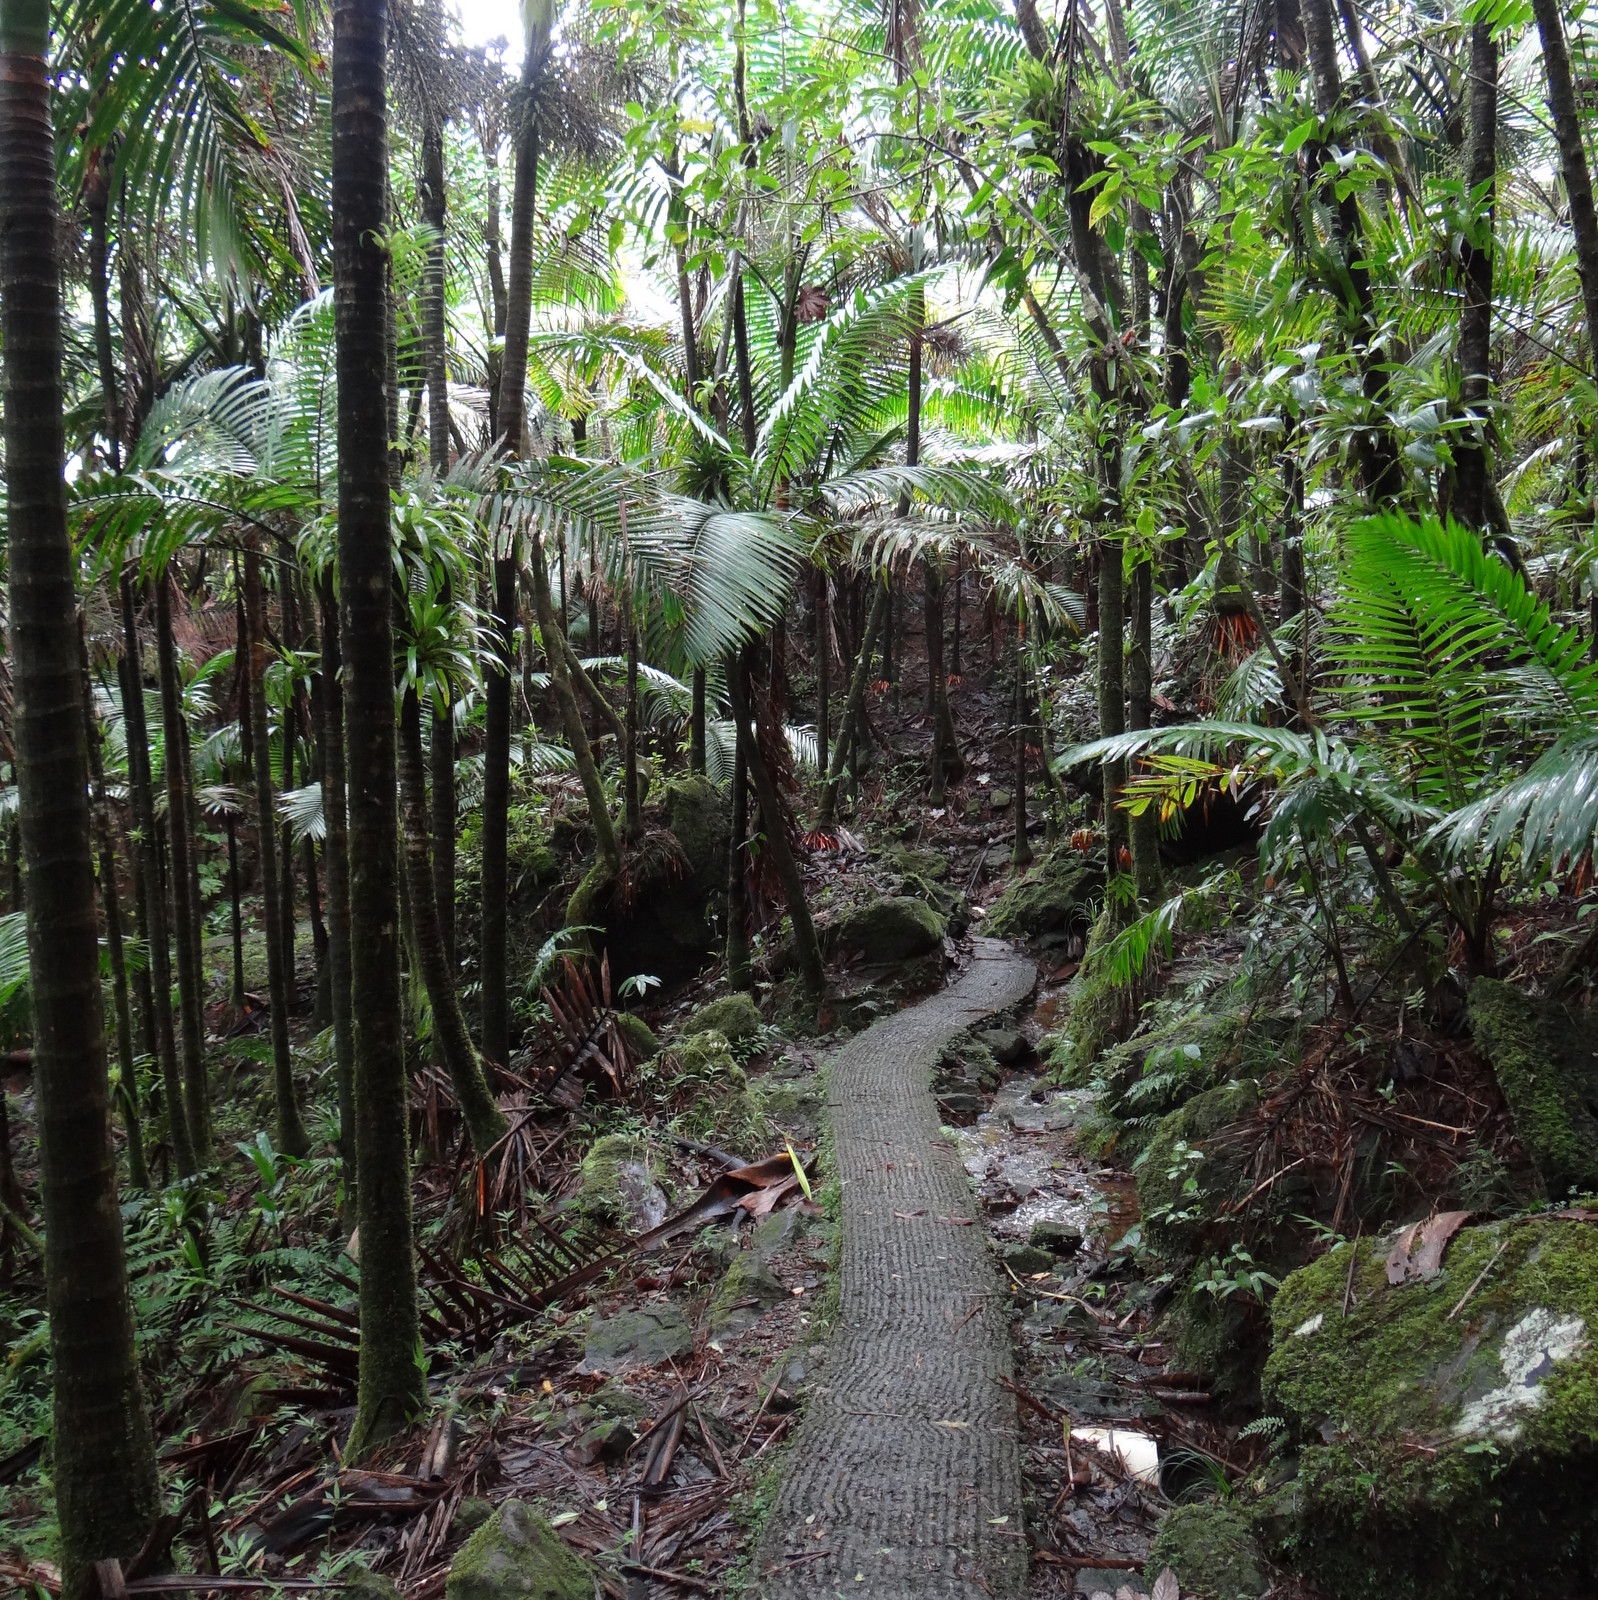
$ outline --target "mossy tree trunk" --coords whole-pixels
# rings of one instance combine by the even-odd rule
[[[793,926],[795,949],[802,981],[808,998],[819,1001],[824,992],[824,973],[819,944],[804,889],[802,876],[788,838],[786,816],[774,781],[759,744],[759,732],[753,716],[745,666],[738,664],[729,674],[728,688],[739,740],[759,806],[765,842],[783,886]]]
[[[325,829],[323,853],[327,882],[330,1007],[334,1034],[335,1072],[339,1110],[339,1141],[349,1208],[354,1214],[358,1181],[356,1153],[355,1051],[351,1011],[350,922],[346,763],[338,604],[330,571],[318,578],[317,595],[321,618],[321,685],[318,735],[321,745],[322,792]]]
[[[388,11],[385,0],[335,0],[332,105],[332,197],[338,385],[340,624],[346,730],[352,1027],[355,1047],[356,1148],[359,1194],[361,1336],[357,1412],[345,1457],[356,1459],[425,1412],[426,1388],[420,1364],[406,1099],[407,1077],[401,1020],[390,503],[386,453],[386,257],[380,241],[387,226],[386,64]]]
[[[157,1048],[173,1166],[179,1177],[193,1176],[197,1166],[188,1126],[172,1008],[172,975],[165,892],[151,768],[149,734],[145,714],[142,665],[132,576],[123,574],[120,593],[124,639],[123,672],[123,706],[134,813],[142,869],[144,925]]]
[[[182,693],[169,601],[173,575],[165,571],[155,581],[158,663],[162,710],[165,781],[179,989],[179,1028],[187,1126],[195,1161],[201,1167],[211,1164],[210,1091],[206,1071],[199,930],[194,920],[190,894],[195,842],[190,829],[192,775],[189,770],[189,749],[182,709]]]
[[[828,767],[816,828],[823,831],[836,823],[838,798],[844,771],[853,746],[858,743],[865,716],[865,700],[877,637],[886,619],[889,591],[887,584],[876,585],[861,644],[852,674],[849,693]]]
[[[406,874],[414,945],[432,1013],[434,1032],[475,1152],[482,1160],[508,1129],[508,1123],[495,1102],[467,1029],[444,948],[429,848],[428,806],[421,734],[421,706],[414,685],[402,697],[399,733],[398,768]]]
[[[269,1029],[272,1048],[278,1149],[297,1158],[309,1152],[309,1142],[294,1085],[289,1027],[288,987],[292,974],[285,971],[273,786],[265,688],[266,655],[265,604],[259,551],[253,542],[247,546],[244,564],[244,590],[248,637],[247,688],[250,714],[262,902],[262,918],[268,977]]]
[[[1461,522],[1481,532],[1489,527],[1488,495],[1493,277],[1493,226],[1495,217],[1496,143],[1498,124],[1498,51],[1490,21],[1480,20],[1472,24],[1469,90],[1470,126],[1467,180],[1472,194],[1485,188],[1484,210],[1475,235],[1466,237],[1460,254],[1464,293],[1459,330],[1460,400],[1471,426],[1455,449],[1454,513]]]
[[[8,500],[8,562],[15,752],[33,1016],[39,1181],[45,1226],[45,1274],[52,1366],[52,1463],[64,1596],[76,1600],[94,1592],[93,1561],[136,1555],[155,1524],[159,1492],[152,1432],[140,1381],[110,1135],[109,1090],[103,1026],[75,568],[65,517],[60,237],[50,99],[49,8],[39,0],[0,0],[0,336]]]

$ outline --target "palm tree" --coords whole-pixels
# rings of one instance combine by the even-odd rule
[[[332,168],[337,340],[340,629],[347,753],[351,990],[355,1062],[361,1329],[358,1404],[348,1452],[359,1457],[425,1409],[413,1251],[404,1040],[401,1027],[397,786],[391,615],[393,576],[388,462],[386,261],[380,241],[387,229],[386,0],[337,0],[334,12]]]
[[[53,1466],[64,1594],[75,1598],[94,1592],[94,1561],[135,1555],[153,1527],[160,1502],[153,1439],[139,1375],[110,1134],[109,1091],[101,997],[86,743],[73,559],[65,518],[60,257],[50,85],[48,8],[25,0],[0,0],[0,339],[4,352],[4,400],[15,744],[35,1038],[35,1085],[54,1405]]]

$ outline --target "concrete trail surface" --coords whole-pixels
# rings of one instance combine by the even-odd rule
[[[997,1380],[1012,1373],[1006,1303],[962,1163],[943,1137],[928,1080],[943,1046],[953,1035],[1026,997],[1035,983],[1035,967],[1001,942],[978,938],[973,965],[951,988],[879,1022],[846,1044],[832,1060],[829,1104],[842,1192],[842,1313],[822,1379],[784,1466],[784,1476],[755,1558],[752,1592],[766,1600],[912,1600],[1004,1600],[1024,1593],[1027,1572],[1015,1403]]]

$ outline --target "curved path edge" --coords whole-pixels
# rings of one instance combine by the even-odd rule
[[[843,1046],[830,1063],[829,1105],[842,1197],[842,1309],[823,1375],[797,1436],[755,1556],[749,1592],[763,1600],[812,1600],[839,1595],[885,1600],[1021,1596],[1027,1575],[1014,1401],[998,1380],[1012,1375],[1007,1306],[966,1174],[954,1147],[942,1136],[929,1076],[950,1037],[1027,997],[1035,983],[1035,965],[998,941],[977,938],[972,965],[947,989],[870,1027]]]

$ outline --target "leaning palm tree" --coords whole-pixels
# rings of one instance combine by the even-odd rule
[[[386,0],[338,0],[334,14],[332,163],[338,382],[340,630],[346,729],[352,1018],[355,1044],[356,1146],[359,1192],[361,1338],[357,1413],[348,1451],[358,1456],[398,1430],[426,1407],[426,1390],[416,1357],[419,1331],[412,1235],[404,1041],[401,1018],[395,738],[391,609],[393,580],[386,395],[387,295],[383,236],[387,227]]]
[[[4,351],[4,406],[16,757],[34,1021],[38,1140],[54,1400],[53,1457],[64,1593],[77,1598],[94,1592],[94,1561],[136,1555],[155,1525],[159,1492],[150,1420],[140,1382],[110,1136],[109,1091],[101,997],[82,679],[72,552],[65,519],[60,258],[50,86],[48,8],[28,0],[2,0],[0,14],[0,337]]]

